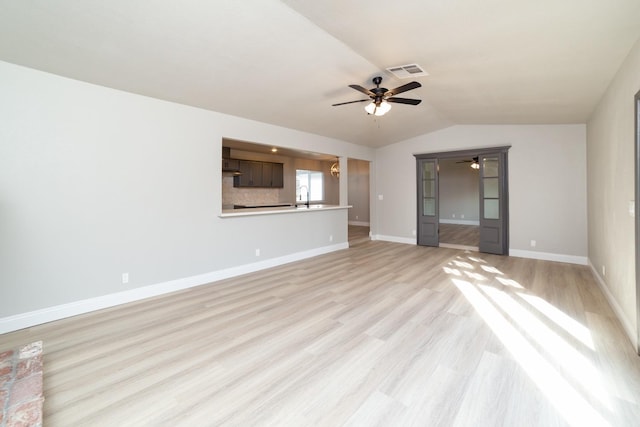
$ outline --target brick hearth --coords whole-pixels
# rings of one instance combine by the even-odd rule
[[[43,385],[42,341],[26,345],[15,350],[11,350],[0,353],[0,427],[40,427],[42,423]]]

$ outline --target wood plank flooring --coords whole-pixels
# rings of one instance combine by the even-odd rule
[[[439,226],[439,241],[442,243],[460,245],[474,247],[478,247],[480,238],[479,231],[479,226],[473,225],[452,224],[440,223]]]
[[[34,340],[44,341],[45,426],[595,426],[637,426],[640,419],[640,362],[587,268],[582,266],[368,240],[338,252],[223,281],[0,336],[0,351]]]

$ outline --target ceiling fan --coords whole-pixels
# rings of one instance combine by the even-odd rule
[[[470,167],[473,169],[479,169],[479,161],[478,163],[479,157],[477,156],[475,157],[473,157],[472,160],[463,160],[455,162],[457,163],[471,163]]]
[[[421,84],[415,81],[403,85],[391,90],[381,87],[382,77],[377,76],[371,80],[377,86],[370,90],[358,85],[350,85],[348,86],[364,94],[369,96],[369,99],[365,99],[340,103],[332,104],[332,106],[337,106],[355,103],[371,101],[365,108],[368,114],[373,114],[377,116],[382,116],[391,109],[390,103],[397,103],[413,105],[421,104],[421,100],[395,97],[395,95],[414,89],[421,87]]]

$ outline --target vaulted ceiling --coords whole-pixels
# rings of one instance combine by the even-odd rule
[[[640,0],[408,0],[391,2],[380,0],[220,0],[142,1],[120,0],[0,0],[0,56],[1,60],[113,88],[376,147],[457,124],[525,124],[585,123],[634,43],[640,38]],[[347,85],[356,84],[370,88],[373,76],[383,76],[383,87],[392,88],[413,80],[399,80],[384,70],[390,66],[419,63],[430,75],[416,78],[423,87],[401,95],[424,100],[419,106],[395,105],[384,118],[366,115],[363,102],[332,108],[331,104],[364,98]]]

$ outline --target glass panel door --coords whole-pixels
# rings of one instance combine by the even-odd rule
[[[479,251],[484,252],[498,254],[507,254],[506,239],[507,222],[505,207],[506,198],[504,186],[505,181],[506,153],[497,153],[492,154],[481,155],[479,160],[480,164],[480,240]]]
[[[483,196],[483,217],[486,219],[500,219],[500,215],[499,210],[500,206],[499,183],[499,160],[497,156],[495,157],[486,157],[482,159],[482,166],[483,172],[482,176]]]
[[[438,232],[439,232],[438,224],[439,220],[438,205],[438,163],[437,159],[419,159],[417,163],[418,173],[418,219],[417,242],[419,245],[432,246],[438,246],[439,242]]]

